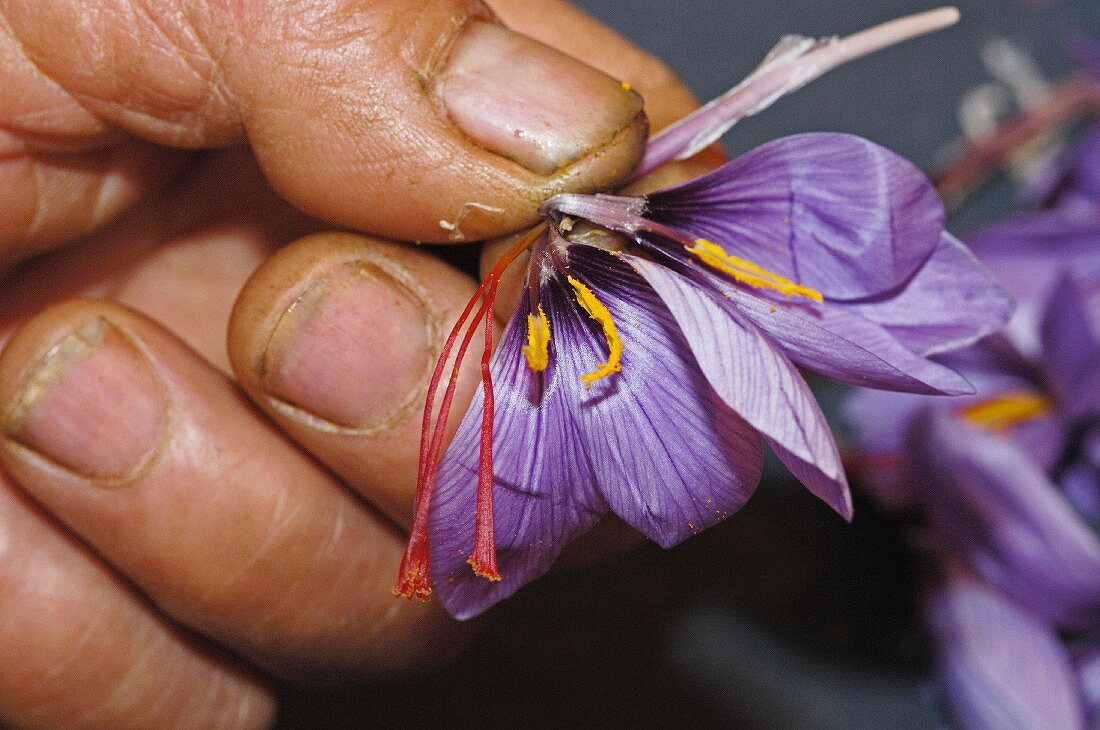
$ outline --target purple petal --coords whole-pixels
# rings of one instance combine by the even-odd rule
[[[719,396],[732,408],[761,433],[780,459],[808,489],[848,520],[852,514],[851,497],[832,433],[807,385],[790,362],[774,344],[754,326],[730,308],[722,306],[714,295],[697,287],[686,278],[658,264],[632,256],[621,256],[653,287],[682,330],[700,367]]]
[[[1088,275],[1100,273],[1100,218],[1088,223],[1059,212],[1042,212],[1014,216],[1000,223],[985,227],[967,237],[966,242],[978,258],[1017,300],[1017,308],[1008,326],[1000,335],[1025,358],[1036,361],[1041,355],[1039,332],[1047,300],[1054,286],[1065,274]]]
[[[770,336],[791,360],[801,367],[834,380],[867,387],[926,394],[966,394],[974,391],[970,383],[951,368],[913,353],[901,345],[882,327],[851,311],[851,306],[833,302],[814,308],[793,306],[765,300],[742,290],[710,271],[692,263],[684,266],[673,258],[671,262],[696,284],[717,294],[719,307],[734,309]]]
[[[1076,510],[1087,520],[1094,521],[1100,518],[1100,473],[1095,466],[1084,461],[1076,461],[1065,467],[1059,475],[1058,482],[1059,488]]]
[[[999,592],[961,570],[951,570],[944,582],[930,593],[925,604],[926,618],[938,646],[942,678],[957,722],[964,728],[1084,728],[1083,708],[1075,690],[1076,683],[1068,654],[1051,625],[1013,603]]]
[[[579,403],[576,375],[588,367],[572,344],[552,343],[551,363],[543,375],[546,379],[545,393],[537,405],[532,402],[535,380],[521,352],[529,307],[525,297],[492,358],[495,405],[494,444],[494,511],[500,582],[492,582],[474,575],[466,560],[472,551],[483,392],[478,391],[442,461],[431,513],[432,568],[434,587],[447,611],[460,620],[477,615],[547,571],[566,543],[592,526],[608,509],[598,490],[584,435],[579,432],[576,413]],[[552,322],[573,307],[558,294],[542,297]]]
[[[925,412],[911,430],[911,447],[926,482],[920,493],[928,521],[946,542],[944,548],[958,551],[986,580],[1041,614],[1066,625],[1078,625],[1095,619],[1100,607],[1100,541],[1054,486],[1047,474],[1007,439],[967,425],[949,414]]]
[[[575,273],[582,274],[614,319],[623,346],[622,371],[595,382],[588,393],[576,382],[580,421],[586,436],[586,447],[602,493],[615,514],[663,547],[670,547],[731,515],[749,499],[759,481],[764,453],[759,434],[717,396],[695,362],[679,328],[650,287],[631,270],[607,253],[585,245],[570,248],[570,263]],[[558,347],[575,347],[582,342],[582,367],[589,368],[606,359],[602,334],[594,334],[591,321],[574,308],[570,317],[564,313],[553,320]]]
[[[999,392],[1020,389],[1036,389],[1035,379],[1037,370],[1034,363],[1023,358],[1019,352],[998,333],[996,333],[969,347],[935,356],[934,360],[964,374],[982,398]]]
[[[934,253],[901,291],[883,298],[850,305],[860,315],[880,325],[907,349],[924,356],[964,347],[1002,327],[1007,323],[1014,306],[1011,296],[996,283],[969,250],[950,234],[944,233]]]
[[[1050,298],[1042,324],[1042,340],[1047,374],[1065,412],[1073,418],[1092,413],[1100,414],[1100,273],[1089,276],[1066,276],[1055,286]]]
[[[1100,219],[1087,224],[1077,219],[1055,212],[1042,212],[1017,215],[981,229],[966,237],[965,241],[978,258],[1018,301],[1045,302],[1048,292],[1066,272],[1082,275],[1100,272]]]
[[[783,308],[719,282],[712,277],[723,297],[720,306],[733,308],[770,336],[798,366],[834,380],[861,386],[913,393],[954,395],[972,393],[974,389],[966,379],[950,368],[915,354],[899,344],[884,328],[831,302],[817,312]]]
[[[1049,473],[1063,457],[1070,437],[1066,421],[1058,411],[1053,411],[1047,415],[1018,423],[1008,431],[1007,435],[1020,452],[1024,454],[1043,471]]]
[[[1087,431],[1084,436],[1082,446],[1082,454],[1084,459],[1100,473],[1100,423],[1094,423]]]
[[[1100,213],[1100,124],[1094,123],[1071,152],[1073,165],[1069,175],[1063,180],[1059,190],[1054,191],[1058,196],[1056,203],[1060,209],[1076,208],[1083,213]],[[1100,78],[1100,64],[1095,70]]]
[[[898,288],[910,278],[938,246],[944,222],[944,206],[927,178],[909,162],[870,141],[843,134],[806,134],[779,139],[762,146],[712,172],[684,184],[648,195],[648,216],[659,223],[714,242],[736,257],[747,259],[779,275],[812,288],[833,299],[853,299],[869,297]]]

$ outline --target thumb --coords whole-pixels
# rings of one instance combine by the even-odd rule
[[[552,193],[607,188],[624,178],[636,163],[647,133],[640,97],[607,75],[499,24],[487,6],[475,0],[379,0],[375,2],[272,0],[145,3],[138,0],[91,0],[77,4],[58,0],[11,0],[0,4],[0,19],[29,63],[11,64],[9,72],[30,74],[18,84],[22,99],[44,99],[56,113],[47,119],[23,112],[7,126],[35,142],[66,133],[65,114],[72,116],[72,136],[88,139],[89,115],[105,125],[160,144],[185,147],[217,146],[247,138],[270,180],[285,198],[313,215],[385,236],[428,241],[475,239],[501,234],[533,221],[539,204]]]

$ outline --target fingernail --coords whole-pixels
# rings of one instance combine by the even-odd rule
[[[94,317],[52,346],[20,387],[13,402],[5,411],[5,434],[15,442],[80,475],[95,479],[126,479],[143,467],[157,448],[165,423],[167,398],[164,388],[146,358],[122,332],[101,317]]]
[[[483,22],[469,23],[453,47],[445,67],[437,80],[438,92],[453,121],[476,143],[537,173],[546,175],[603,146],[637,117],[642,107],[641,98],[624,84],[556,50],[500,26]]]
[[[281,316],[272,333],[261,363],[261,384],[280,410],[325,430],[350,430],[365,436],[383,431],[413,411],[434,361],[433,345],[437,340],[438,325],[414,283],[399,270],[387,271],[372,262],[358,261],[341,264],[314,281]]]

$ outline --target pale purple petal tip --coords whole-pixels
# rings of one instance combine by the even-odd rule
[[[967,248],[950,234],[944,233],[937,247],[927,261],[901,291],[881,298],[850,305],[854,311],[885,328],[899,343],[915,353],[926,356],[965,347],[1001,328],[1008,322],[1014,308],[1014,300],[990,275],[985,268]]]
[[[1012,602],[1004,595],[962,570],[949,569],[943,583],[930,591],[925,604],[926,619],[938,645],[942,677],[955,719],[962,728],[986,730],[993,728],[1065,728],[1069,730],[1085,727],[1084,709],[1075,689],[1077,685],[1068,653],[1050,624]]]

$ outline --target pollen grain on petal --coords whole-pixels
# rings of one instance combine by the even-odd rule
[[[577,302],[586,313],[600,325],[607,343],[609,352],[607,362],[599,365],[596,370],[580,376],[580,380],[585,384],[586,389],[590,389],[593,382],[621,370],[621,358],[623,346],[615,324],[609,310],[595,295],[592,290],[574,277],[568,276],[568,281],[575,290]]]
[[[549,321],[543,309],[540,304],[537,314],[528,314],[527,323],[527,331],[528,343],[522,347],[522,351],[527,361],[529,368],[534,372],[541,372],[547,368],[549,360],[549,346],[551,338],[551,331]]]
[[[733,256],[716,244],[706,239],[696,238],[695,246],[685,249],[698,258],[705,264],[732,277],[736,281],[760,289],[768,289],[789,297],[800,296],[819,303],[823,302],[823,295],[816,290],[799,284],[766,269],[750,261]]]
[[[982,400],[959,409],[960,416],[974,425],[994,431],[1004,431],[1022,423],[1040,418],[1052,410],[1052,402],[1043,395],[1026,391],[1014,391]]]

